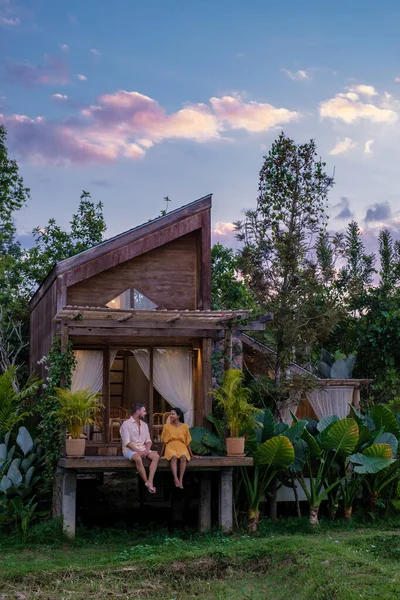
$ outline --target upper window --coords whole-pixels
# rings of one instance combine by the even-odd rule
[[[157,308],[157,305],[154,303],[143,294],[134,288],[130,288],[125,291],[121,294],[112,300],[107,304],[108,307],[116,309],[124,309],[147,310],[151,310]]]

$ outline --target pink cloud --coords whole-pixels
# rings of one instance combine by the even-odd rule
[[[163,141],[182,139],[203,142],[224,139],[224,132],[241,129],[254,133],[274,127],[296,117],[297,113],[254,102],[246,103],[234,97],[212,98],[209,104],[189,104],[170,114],[155,100],[138,92],[121,90],[114,93],[101,95],[95,104],[80,110],[79,114],[65,121],[48,121],[40,117],[35,119],[19,115],[3,117],[5,124],[10,130],[9,141],[21,155],[31,160],[61,163],[66,162],[110,162],[122,157],[129,159],[140,159],[154,145]],[[53,100],[72,103],[62,94],[53,94]]]
[[[77,74],[77,78],[81,81],[86,81],[87,79],[87,77],[85,75],[81,74]]]
[[[12,83],[18,84],[28,88],[40,85],[49,85],[64,84],[68,83],[68,68],[66,64],[56,57],[49,55],[45,55],[45,64],[41,65],[33,65],[27,62],[21,63],[9,61],[5,64],[4,68],[6,80]]]
[[[299,113],[282,108],[276,108],[270,104],[251,101],[247,103],[242,100],[239,96],[225,96],[221,98],[211,98],[210,102],[214,111],[218,118],[224,121],[233,129],[244,129],[253,133],[264,131],[289,122],[298,118]]]
[[[230,222],[216,222],[214,227],[211,231],[212,244],[219,243],[224,244],[222,245],[237,248],[240,246],[240,242],[236,238],[236,230],[234,224]]]

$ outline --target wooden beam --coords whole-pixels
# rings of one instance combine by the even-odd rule
[[[212,398],[211,394],[212,386],[212,365],[211,361],[212,347],[212,341],[209,337],[202,339],[202,349],[201,353],[202,363],[202,405],[199,410],[200,421],[197,426],[204,426],[209,428],[209,423],[206,416],[212,412]]]
[[[193,329],[189,328],[183,329],[173,329],[169,330],[165,328],[161,329],[151,328],[136,328],[132,327],[126,328],[115,328],[99,327],[95,328],[73,326],[69,328],[69,336],[106,337],[111,336],[122,340],[131,337],[164,337],[197,338],[209,337],[210,338],[218,338],[218,331],[214,331],[207,329]]]
[[[83,328],[94,329],[98,328],[119,329],[134,328],[175,330],[173,329],[194,329],[199,330],[201,329],[213,331],[220,331],[229,329],[242,331],[248,329],[249,327],[253,330],[257,329],[264,330],[265,326],[256,322],[255,327],[245,326],[236,326],[234,325],[230,327],[228,323],[223,323],[211,320],[203,319],[197,319],[185,320],[184,315],[180,315],[164,320],[140,320],[136,318],[129,322],[125,317],[124,321],[120,318],[116,319],[109,318],[103,319],[84,319],[77,321],[72,321],[71,327],[78,328]]]
[[[102,398],[102,402],[105,407],[104,411],[103,426],[103,442],[106,443],[109,441],[109,429],[110,407],[110,349],[108,345],[103,351],[103,379]]]
[[[119,317],[118,316],[117,322],[121,322],[122,323],[127,321],[132,318],[133,318],[134,315],[131,313],[127,314],[125,314]]]
[[[211,310],[211,210],[209,209],[202,213],[201,234],[201,288],[202,310]]]

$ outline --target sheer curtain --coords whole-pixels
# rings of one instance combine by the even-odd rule
[[[153,382],[154,386],[161,395],[171,405],[181,409],[184,413],[185,423],[192,427],[194,419],[193,376],[192,351],[182,348],[158,348],[154,350],[153,375]],[[148,350],[132,350],[138,363],[146,377],[150,378],[150,359]]]
[[[103,351],[74,350],[74,354],[76,361],[76,366],[72,375],[71,390],[73,392],[84,389],[89,388],[95,393],[102,392],[103,380]],[[110,369],[115,359],[118,350],[110,350]],[[86,425],[83,431],[89,438],[91,425]],[[95,429],[94,434],[99,433]]]
[[[89,388],[96,393],[102,391],[103,379],[103,352],[99,351],[75,350],[74,354],[76,361],[76,366],[72,376],[71,390],[74,392],[78,390]],[[114,361],[118,350],[110,350],[110,369]]]
[[[336,415],[341,419],[346,418],[349,412],[349,404],[352,404],[353,392],[353,387],[330,386],[326,388],[312,392],[309,398],[310,403],[318,419],[322,418],[329,415]]]

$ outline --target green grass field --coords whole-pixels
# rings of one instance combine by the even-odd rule
[[[148,534],[115,530],[80,531],[74,543],[64,540],[60,534],[59,524],[46,524],[35,527],[26,541],[18,537],[0,536],[0,600],[120,599],[188,600],[194,598],[208,600],[259,600],[277,599],[294,600],[311,599],[315,600],[375,598],[380,600],[400,598],[400,521],[375,524],[367,528],[322,525],[318,533],[310,532],[306,524],[293,519],[274,525],[265,524],[257,536],[253,537],[240,533],[228,537],[217,533],[202,536],[188,532],[170,533],[163,531]]]

